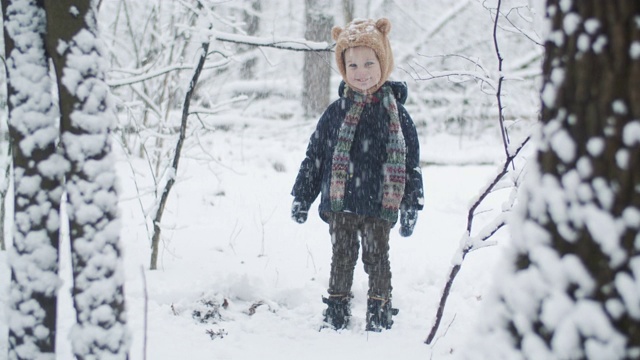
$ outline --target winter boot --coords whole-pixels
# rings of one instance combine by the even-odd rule
[[[391,307],[391,300],[377,297],[370,297],[367,302],[366,331],[380,332],[384,329],[390,329],[393,323],[392,316],[397,315],[399,310]]]
[[[330,295],[329,298],[322,297],[322,301],[328,306],[326,310],[323,311],[325,327],[329,327],[335,330],[343,329],[347,327],[351,315],[350,306],[350,301],[351,297],[347,295]]]

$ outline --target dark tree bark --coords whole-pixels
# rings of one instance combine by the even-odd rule
[[[303,81],[302,102],[306,116],[314,116],[321,113],[329,104],[330,98],[331,54],[323,52],[305,52],[303,72]],[[332,16],[324,12],[331,7],[323,1],[305,0],[306,10],[306,24],[305,39],[315,41],[325,41],[329,42],[331,39],[331,31],[334,21]]]
[[[354,19],[355,5],[354,0],[342,0],[343,12],[344,20],[344,24],[346,24],[350,22]]]
[[[44,0],[47,19],[47,48],[53,62],[56,75],[60,114],[60,133],[62,149],[69,166],[66,176],[67,211],[69,223],[73,271],[73,301],[76,312],[76,324],[72,333],[74,355],[79,359],[109,358],[118,359],[128,359],[128,335],[126,326],[123,271],[121,261],[122,253],[119,241],[119,229],[115,169],[115,164],[111,154],[110,132],[115,123],[105,77],[106,65],[98,39],[96,11],[92,0]]]
[[[617,0],[613,1],[574,1],[573,8],[565,12],[559,11],[551,18],[554,29],[563,29],[563,17],[570,13],[578,13],[583,20],[596,19],[602,26],[591,36],[586,21],[581,21],[577,30],[562,45],[546,42],[546,58],[543,66],[545,86],[555,86],[557,90],[555,102],[542,105],[542,117],[547,127],[558,123],[572,138],[576,146],[574,156],[568,158],[553,149],[554,138],[548,139],[553,145],[539,153],[538,160],[543,176],[550,176],[560,181],[584,161],[591,163],[592,171],[581,181],[596,193],[592,205],[616,219],[623,219],[625,210],[640,212],[640,139],[625,140],[625,132],[631,132],[632,126],[640,127],[640,55],[630,56],[633,42],[638,46],[640,39],[640,30],[636,22],[640,14],[640,3],[636,1]],[[590,297],[604,307],[608,301],[622,301],[620,290],[615,290],[616,277],[622,273],[633,274],[630,261],[639,259],[640,247],[637,240],[638,227],[626,227],[618,236],[611,234],[612,240],[619,240],[621,260],[614,259],[619,255],[609,253],[590,224],[569,223],[576,239],[569,239],[562,235],[561,223],[557,221],[545,222],[534,219],[552,235],[552,245],[560,256],[570,254],[579,256],[597,285]],[[629,340],[629,346],[640,347],[640,317],[632,317],[628,311],[616,318],[613,314],[608,314],[614,327]],[[553,78],[555,69],[565,70],[565,81],[559,84]],[[592,38],[591,49],[582,52],[581,36]],[[595,142],[603,141],[602,153],[589,149]],[[608,39],[608,43],[598,53],[598,41]],[[611,202],[603,196],[609,189],[612,195]],[[548,5],[556,5],[560,10],[559,1],[550,1]],[[573,296],[571,289],[567,289],[569,295]],[[567,193],[573,190],[565,186]],[[640,290],[636,287],[636,294],[640,295]],[[605,188],[599,190],[600,182]],[[628,159],[617,159],[621,155]]]
[[[258,15],[262,9],[262,0],[250,0],[248,5],[249,9],[244,11],[243,15],[244,21],[247,25],[246,31],[248,35],[253,36],[258,34],[260,27],[260,18]],[[255,70],[257,62],[257,55],[254,55],[244,61],[241,68],[241,77],[244,79],[255,79],[256,75]],[[250,51],[254,47],[246,47],[240,50],[241,52]]]
[[[59,216],[62,174],[53,172],[43,173],[42,168],[48,168],[57,161],[55,139],[57,114],[51,95],[52,82],[48,75],[48,59],[44,45],[46,20],[42,1],[21,1],[2,0],[7,75],[9,123],[14,171],[14,211],[15,221],[13,243],[9,253],[11,268],[11,278],[9,304],[9,359],[29,359],[33,356],[51,356],[55,352],[57,292],[59,284],[58,271],[59,224],[55,222]]]
[[[71,335],[73,352],[78,359],[99,358],[124,359],[128,357],[128,338],[124,309],[123,276],[122,272],[114,162],[110,154],[109,132],[114,118],[104,77],[105,68],[97,35],[94,1],[20,0],[3,0],[9,105],[9,121],[14,169],[15,226],[13,244],[10,251],[11,275],[9,306],[9,359],[55,359],[57,293],[60,283],[58,275],[60,210],[64,192],[71,236],[73,269],[73,295],[77,323]],[[50,75],[50,60],[54,66],[57,84]],[[52,101],[58,98],[58,108]]]
[[[549,0],[547,10],[552,25],[551,34],[545,44],[546,54],[543,66],[542,111],[542,131],[535,168],[531,172],[523,197],[524,209],[514,234],[514,272],[501,282],[498,306],[504,317],[502,326],[514,341],[515,348],[527,358],[538,358],[543,354],[557,358],[585,358],[629,359],[640,357],[640,273],[638,267],[640,260],[640,34],[640,2],[623,0],[589,0],[573,1]],[[590,331],[593,321],[597,321],[597,331]],[[526,292],[527,302],[516,298]]]
[[[6,251],[5,226],[6,224],[5,219],[7,208],[7,197],[9,193],[11,182],[11,170],[13,165],[12,156],[12,143],[10,135],[7,144],[7,148],[6,163],[4,166],[4,178],[5,180],[3,186],[0,186],[0,251]],[[11,200],[14,196],[10,196]],[[3,62],[6,61],[2,58]]]

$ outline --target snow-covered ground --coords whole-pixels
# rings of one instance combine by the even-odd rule
[[[501,230],[494,238],[500,245],[472,252],[466,259],[451,292],[440,330],[433,345],[423,344],[434,320],[439,299],[466,224],[469,202],[495,173],[502,156],[502,147],[498,134],[475,140],[444,135],[421,135],[422,161],[448,164],[423,167],[426,202],[412,238],[400,238],[397,227],[392,229],[391,250],[394,304],[400,311],[391,330],[378,333],[364,332],[367,278],[359,262],[354,283],[353,317],[349,328],[339,332],[328,330],[318,331],[324,306],[320,297],[326,293],[331,253],[328,226],[317,217],[317,202],[313,206],[307,223],[299,225],[290,220],[291,188],[315,121],[259,119],[236,116],[207,119],[221,130],[190,137],[163,221],[163,242],[157,271],[149,271],[151,229],[141,211],[148,211],[151,204],[149,164],[138,158],[127,157],[115,141],[114,146],[119,155],[118,169],[121,187],[122,242],[125,250],[126,290],[129,325],[132,336],[131,360],[216,359],[459,359],[468,338],[474,336],[474,325],[491,282],[493,269],[507,238],[507,231]],[[68,335],[74,316],[69,294],[70,270],[68,253],[63,253],[61,269],[65,286],[60,290],[58,346],[60,359],[72,359]],[[6,252],[0,252],[0,359],[5,356],[7,349],[6,304],[9,276]],[[508,195],[508,189],[493,194],[476,219],[478,227],[492,218]],[[201,322],[208,313],[214,315],[211,320]],[[190,124],[194,130],[200,124],[194,120]]]

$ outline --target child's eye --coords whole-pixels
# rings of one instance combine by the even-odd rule
[[[365,65],[366,67],[370,67],[374,65],[374,62],[370,61],[368,62],[366,62]]]
[[[356,68],[357,67],[356,64],[349,64],[348,67],[352,68]]]

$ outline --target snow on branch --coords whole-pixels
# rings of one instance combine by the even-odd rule
[[[274,37],[264,38],[242,34],[244,31],[235,24],[207,8],[202,2],[198,0],[196,6],[181,0],[178,0],[181,4],[192,11],[196,15],[204,14],[209,20],[211,24],[218,22],[239,31],[241,33],[233,33],[221,32],[211,28],[203,34],[211,39],[245,45],[264,47],[270,47],[278,49],[294,51],[333,51],[334,45],[330,45],[325,42],[316,42],[303,39],[283,37]]]
[[[150,266],[150,270],[157,270],[157,265],[158,248],[161,235],[161,222],[169,194],[176,181],[176,176],[183,146],[185,142],[187,123],[190,112],[191,99],[195,91],[197,83],[206,61],[210,42],[209,44],[208,40],[202,43],[201,53],[185,95],[181,120],[180,132],[173,159],[170,170],[167,172],[166,181],[153,219],[154,231],[152,239],[152,250]]]
[[[317,42],[300,39],[280,37],[275,37],[265,38],[235,34],[219,32],[212,30],[204,34],[216,40],[260,47],[269,47],[283,50],[296,51],[304,51],[327,52],[333,51],[334,45],[326,42]],[[152,79],[174,71],[189,70],[195,69],[196,64],[176,64],[152,71],[140,73],[130,77],[119,79],[111,79],[106,82],[111,87],[117,87],[130,85]],[[229,56],[222,54],[226,58],[209,64],[203,68],[204,70],[222,67],[229,63]],[[120,72],[125,72],[125,70],[120,70]]]
[[[464,73],[467,76],[476,78],[489,85],[494,89],[497,102],[500,129],[506,158],[502,167],[493,179],[472,203],[468,213],[466,230],[460,242],[460,247],[454,255],[449,276],[444,288],[437,311],[435,321],[425,342],[430,345],[434,339],[442,319],[447,299],[454,281],[462,265],[464,259],[468,253],[474,250],[491,245],[487,240],[506,225],[506,215],[513,207],[518,186],[517,181],[512,182],[509,186],[513,187],[512,195],[507,205],[502,207],[502,212],[497,217],[474,236],[472,236],[472,228],[477,209],[492,192],[499,188],[504,188],[503,178],[509,173],[510,167],[515,171],[515,159],[529,141],[529,136],[516,148],[510,142],[505,126],[502,99],[502,90],[505,77],[503,70],[503,58],[500,51],[497,33],[500,14],[501,0],[498,0],[494,19],[493,36],[494,49],[497,59],[497,65],[499,77],[497,81],[491,80],[482,66],[476,61],[476,68],[485,73],[478,75],[478,71]],[[426,71],[431,76],[425,80],[436,78],[437,74]],[[462,58],[472,62],[474,61],[461,55]],[[453,76],[450,74],[445,74],[440,77]]]
[[[444,313],[444,309],[453,283],[462,265],[463,260],[469,252],[484,247],[492,245],[493,244],[485,241],[491,237],[506,224],[506,214],[513,204],[511,204],[495,219],[474,236],[471,236],[473,223],[477,209],[481,205],[488,195],[495,191],[503,178],[509,173],[509,169],[518,155],[523,149],[530,139],[528,136],[513,153],[507,157],[501,169],[492,180],[484,189],[473,203],[468,212],[466,231],[462,237],[459,248],[453,257],[451,270],[440,300],[436,316],[435,322],[425,342],[427,344],[431,344],[436,334],[442,319]]]
[[[304,39],[300,39],[284,37],[272,37],[266,38],[228,33],[213,31],[211,31],[211,36],[219,41],[230,42],[238,44],[248,45],[262,47],[269,47],[283,50],[298,51],[333,52],[334,44],[329,44],[326,42],[315,42]]]
[[[490,76],[479,61],[462,55],[454,54],[431,56],[419,54],[421,56],[427,58],[435,57],[450,58],[460,58],[473,64],[476,70],[471,71],[467,70],[455,70],[433,71],[422,65],[415,59],[407,65],[411,68],[411,71],[400,68],[405,71],[417,81],[428,81],[438,79],[445,78],[454,83],[460,83],[471,80],[479,81],[482,85],[484,91],[485,84],[492,89],[486,92],[493,95],[498,93],[499,83]]]
[[[493,34],[494,47],[498,61],[498,71],[500,75],[498,82],[498,86],[496,94],[497,101],[499,114],[499,119],[502,138],[505,151],[508,158],[509,156],[508,147],[510,142],[509,137],[504,124],[504,107],[502,103],[502,93],[501,91],[503,84],[505,78],[503,72],[503,58],[501,54],[498,42],[497,33],[498,26],[500,13],[501,1],[502,0],[498,0],[496,15],[494,23]]]
[[[156,77],[161,76],[167,73],[175,71],[187,70],[191,70],[195,69],[197,65],[191,64],[176,64],[152,71],[140,74],[131,77],[120,79],[116,79],[108,80],[107,83],[110,87],[118,87],[127,85],[131,85],[137,83],[149,80]],[[229,59],[225,59],[214,63],[209,64],[203,68],[203,70],[217,68],[221,67],[229,63]]]
[[[528,31],[518,26],[510,19],[510,15],[512,12],[516,12],[518,17],[525,20],[530,22],[531,20],[528,19],[528,16],[521,15],[521,9],[529,9],[529,6],[517,6],[510,9],[506,14],[504,13],[501,14],[503,18],[511,24],[511,27],[501,26],[502,29],[509,32],[522,34],[524,36],[532,42],[542,48],[544,47],[543,41],[538,34],[533,31]]]

